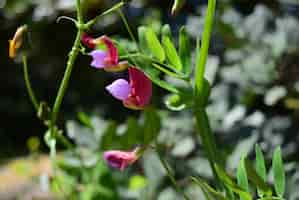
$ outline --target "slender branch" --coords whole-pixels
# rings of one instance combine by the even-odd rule
[[[196,63],[195,82],[195,88],[199,93],[202,92],[204,86],[203,85],[204,75],[206,63],[207,59],[211,36],[213,24],[214,15],[216,6],[216,0],[208,0],[208,5],[207,12],[205,20],[204,31],[202,35],[202,45],[200,49],[199,57],[197,59]]]
[[[80,43],[83,32],[84,24],[82,12],[81,4],[80,0],[76,0],[78,27],[77,25],[78,30],[75,41],[71,50],[69,54],[69,58],[68,60],[66,69],[56,97],[52,111],[51,121],[50,125],[50,129],[52,136],[56,137],[54,132],[54,128],[56,123],[61,104],[67,89],[72,71],[74,66],[75,61],[80,51]]]
[[[53,127],[55,125],[62,101],[69,83],[70,78],[74,64],[75,61],[79,53],[80,49],[80,42],[83,32],[82,30],[79,30],[77,34],[76,39],[74,43],[73,47],[70,53],[69,54],[69,61],[68,59],[66,70],[59,89],[53,108],[51,122],[51,127]]]
[[[112,7],[104,12],[97,16],[93,19],[87,22],[85,25],[87,29],[94,25],[100,18],[115,11],[115,10],[119,10],[121,7],[125,5],[125,2],[122,1],[116,4]]]
[[[202,45],[199,52],[199,56],[196,61],[195,82],[195,100],[193,110],[196,120],[198,132],[200,136],[209,161],[215,178],[218,179],[218,177],[215,169],[214,162],[221,166],[223,166],[217,148],[214,136],[211,130],[207,113],[206,114],[205,103],[208,93],[205,92],[205,83],[204,76],[206,64],[210,42],[212,32],[213,22],[216,6],[216,0],[209,0],[208,3],[207,13],[205,19],[204,31],[202,37]]]
[[[208,159],[213,172],[215,178],[217,178],[217,176],[214,163],[220,164],[221,162],[222,161],[218,159],[218,154],[217,150],[214,136],[211,130],[208,117],[206,112],[204,109],[200,109],[194,108],[194,115],[195,115],[198,132],[201,138],[203,146],[207,154]]]
[[[137,41],[133,33],[127,20],[126,17],[122,11],[122,10],[119,9],[117,10],[127,30],[132,40],[137,44]]]
[[[76,5],[77,15],[77,19],[79,24],[83,24],[83,16],[82,12],[81,1],[80,0],[76,0]]]
[[[179,186],[176,181],[174,176],[168,164],[162,157],[159,151],[157,149],[156,151],[160,161],[164,168],[167,174],[167,175],[173,184],[177,192],[181,193],[183,196],[185,200],[190,200],[189,198]]]
[[[23,66],[23,70],[24,78],[28,94],[33,105],[36,111],[38,111],[39,107],[39,104],[34,92],[32,88],[31,83],[29,77],[27,61],[27,56],[25,55],[22,56]]]

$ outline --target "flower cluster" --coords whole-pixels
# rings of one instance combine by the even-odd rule
[[[82,43],[89,48],[93,49],[89,54],[92,58],[91,66],[98,69],[103,69],[109,72],[116,72],[124,70],[128,68],[129,76],[129,82],[124,79],[120,79],[116,80],[111,84],[106,87],[107,91],[113,96],[117,99],[122,101],[125,107],[132,109],[139,110],[144,109],[150,102],[152,94],[152,84],[149,78],[141,71],[137,67],[128,65],[130,64],[126,61],[119,61],[118,51],[112,40],[108,37],[104,35],[98,38],[93,38],[88,35],[84,32],[82,39]]]
[[[129,77],[129,81],[122,79],[118,79],[106,87],[106,89],[112,96],[121,101],[122,101],[124,106],[131,109],[138,110],[144,109],[150,102],[152,94],[152,84],[149,78],[141,71],[135,66],[129,66],[129,63],[126,61],[119,61],[118,50],[111,39],[105,35],[98,38],[91,38],[88,34],[84,33],[81,40],[84,45],[92,50],[89,54],[92,58],[91,66],[97,69],[102,69],[108,72],[116,72],[128,69]],[[123,151],[108,151],[104,152],[104,158],[111,167],[123,170],[137,160],[139,156],[136,155],[137,150],[129,152]]]

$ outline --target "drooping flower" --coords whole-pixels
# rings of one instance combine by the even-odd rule
[[[27,25],[22,25],[24,26],[19,27],[16,31],[12,40],[9,40],[9,56],[10,58],[14,58],[16,57],[17,51],[21,46],[23,42],[24,33],[27,31]]]
[[[136,150],[132,151],[123,151],[113,150],[111,151],[106,151],[103,156],[107,163],[112,167],[118,169],[122,171],[130,165],[134,163],[138,158],[137,153],[136,155]]]
[[[123,101],[124,106],[128,108],[137,110],[144,109],[150,102],[150,101],[152,94],[152,84],[150,79],[141,71],[134,67],[131,67],[128,69],[129,73],[129,82],[123,79],[119,79],[115,81],[111,84],[106,87],[106,88],[109,92],[113,96],[117,99]]]
[[[95,49],[89,54],[91,55],[93,59],[91,63],[91,66],[99,69],[104,69],[105,71],[114,72],[121,71],[127,68],[129,64],[125,61],[121,62],[119,62],[118,52],[117,48],[109,37],[105,36],[105,35],[98,38],[93,38],[88,35],[85,32],[80,40],[88,47],[92,49]]]
[[[81,40],[83,44],[87,46],[88,48],[93,49],[97,46],[95,44],[94,42],[94,38],[93,38],[86,33],[83,33]]]

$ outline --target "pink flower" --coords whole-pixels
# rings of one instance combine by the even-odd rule
[[[93,49],[96,47],[95,42],[94,44],[94,39],[86,33],[83,33],[81,40],[83,44],[87,46],[88,48]]]
[[[141,71],[134,67],[130,67],[128,70],[129,72],[129,76],[130,82],[127,81],[123,79],[119,79],[115,81],[111,84],[106,87],[106,88],[109,92],[113,96],[117,99],[123,101],[123,103],[125,107],[138,110],[143,109],[150,103],[150,101],[152,94],[152,84],[149,78]]]
[[[112,151],[106,151],[103,156],[107,163],[112,167],[118,169],[122,171],[130,165],[134,163],[138,158],[136,151],[128,151],[130,152],[114,150]]]
[[[91,66],[99,69],[104,69],[105,71],[114,72],[121,71],[127,68],[129,64],[125,61],[121,62],[119,62],[118,51],[116,47],[111,39],[105,35],[95,39],[84,33],[81,40],[83,44],[92,49],[95,49],[89,54],[91,55],[93,59],[91,63]]]

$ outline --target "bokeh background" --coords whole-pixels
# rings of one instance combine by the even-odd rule
[[[242,152],[252,152],[255,143],[260,143],[269,159],[275,146],[281,145],[290,177],[295,177],[289,189],[299,187],[297,167],[299,151],[299,13],[299,1],[292,0],[219,0],[207,69],[207,76],[214,87],[208,109],[214,131],[220,146],[226,154],[228,168],[234,169]],[[75,35],[75,25],[69,21],[56,22],[57,17],[63,15],[74,16],[74,0],[0,0],[0,55],[1,72],[0,85],[1,89],[0,108],[0,161],[4,166],[12,159],[29,156],[32,152],[32,143],[40,143],[38,152],[48,152],[43,142],[44,127],[36,117],[26,92],[20,59],[13,61],[8,58],[8,41],[13,35],[17,27],[26,23],[30,30],[30,40],[29,69],[33,86],[39,98],[52,104],[65,68],[65,63]],[[125,123],[129,116],[139,118],[140,113],[128,110],[110,96],[103,88],[114,79],[126,75],[121,73],[109,74],[89,68],[90,58],[86,56],[80,56],[76,63],[69,89],[65,97],[60,118],[60,124],[71,136],[76,128],[82,132],[78,118],[82,120],[82,116],[104,121],[113,120],[118,123]],[[206,0],[188,0],[181,13],[174,17],[169,14],[172,1],[148,0],[134,0],[123,8],[134,33],[139,25],[149,25],[158,31],[163,24],[170,24],[175,38],[181,25],[185,25],[193,42],[202,31]],[[201,147],[195,136],[191,116],[188,111],[174,112],[164,111],[159,140],[169,147],[170,159],[188,163],[187,167],[174,163],[178,177],[182,177],[186,169],[192,169],[196,173],[209,177],[206,160],[197,153]],[[121,40],[128,45],[132,45],[128,34],[118,15],[111,14],[98,22],[89,33],[94,36],[105,34]],[[90,19],[118,2],[107,0],[83,0],[86,19]],[[165,109],[163,102],[164,96],[168,93],[155,87],[155,97],[152,103],[159,109]],[[163,185],[152,199],[168,199],[164,195],[168,195],[169,187],[159,179],[159,185]],[[299,199],[298,191],[297,195],[289,196],[289,199]],[[78,142],[87,136],[81,135]],[[76,136],[72,139],[76,144]]]

